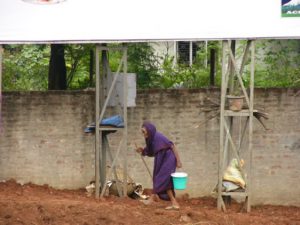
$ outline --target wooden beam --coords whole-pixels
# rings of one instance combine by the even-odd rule
[[[255,63],[255,42],[253,41],[251,41],[251,60],[250,89],[250,105],[249,109],[250,113],[249,122],[249,150],[248,148],[249,154],[249,172],[248,191],[249,193],[247,201],[247,212],[250,212],[251,210],[252,191],[252,151],[253,143],[252,145],[253,135],[253,116],[254,96],[254,83]]]
[[[220,144],[219,161],[218,180],[218,193],[217,206],[218,210],[221,210],[224,203],[222,197],[222,185],[223,169],[222,171],[223,166],[223,162],[224,144],[224,121],[225,119],[224,114],[225,106],[225,102],[226,88],[227,90],[226,83],[226,76],[225,78],[226,72],[226,67],[225,63],[226,57],[226,52],[227,42],[223,40],[222,64],[222,75],[221,94],[220,114]]]
[[[127,74],[127,48],[124,48],[123,50],[124,60],[123,73],[124,71],[123,78],[123,111],[124,125],[125,123],[124,130],[124,140],[123,153],[124,166],[123,164],[124,178],[123,183],[124,185],[123,190],[124,196],[127,196],[127,156],[128,146],[127,148],[128,132],[127,113],[127,99],[128,93]]]
[[[107,50],[103,50],[103,46],[102,45],[100,49],[101,54],[101,58],[100,81],[100,106],[101,112],[106,109],[104,109],[103,105],[105,97],[105,81],[108,76],[108,63],[107,54],[108,54]],[[100,163],[101,161],[100,170],[100,177],[101,189],[105,186],[107,162],[106,158],[107,154],[103,138],[103,132],[100,128],[99,136],[100,142],[99,140],[100,145],[99,149],[100,153]],[[101,126],[101,120],[102,122],[101,114],[98,122]]]
[[[95,193],[95,197],[98,198],[99,198],[99,193],[100,187],[99,182],[100,174],[99,176],[100,164],[100,154],[99,150],[100,144],[99,118],[100,112],[100,84],[99,61],[99,45],[96,45],[96,52],[95,57],[96,57],[95,61],[96,67],[96,103],[95,101],[96,108],[95,119],[96,123],[95,130],[95,189],[96,187]]]

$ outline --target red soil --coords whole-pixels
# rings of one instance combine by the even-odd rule
[[[93,197],[87,197],[84,190],[58,190],[45,186],[39,186],[31,184],[27,184],[22,186],[13,181],[8,181],[0,183],[0,224],[24,224],[29,225],[52,224],[88,225],[103,224],[115,224],[170,225],[178,225],[180,224],[191,225],[260,225],[264,224],[271,225],[300,225],[300,207],[273,206],[269,205],[252,207],[251,213],[240,212],[242,205],[239,203],[233,202],[226,213],[218,211],[216,207],[216,200],[212,198],[180,198],[179,202],[182,208],[178,211],[164,209],[170,202],[160,201],[150,206],[143,205],[140,201],[128,198],[108,197],[98,200]]]

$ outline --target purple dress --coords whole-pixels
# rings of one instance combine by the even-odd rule
[[[176,158],[172,148],[173,143],[169,140],[162,134],[156,131],[156,127],[152,123],[148,122],[144,122],[143,127],[147,130],[148,136],[146,139],[146,146],[143,151],[141,155],[146,155],[154,158],[153,181],[153,193],[158,195],[161,199],[165,200],[169,200],[169,198],[166,191],[170,189],[173,191],[174,197],[175,195],[171,174],[176,171]]]

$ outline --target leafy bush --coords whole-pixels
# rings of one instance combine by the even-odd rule
[[[217,54],[215,84],[220,87],[221,73],[221,65],[220,58],[221,41],[209,41],[207,51],[203,48],[199,48],[192,66],[184,64],[173,64],[174,58],[167,55],[163,57],[156,55],[152,46],[148,43],[128,43],[128,72],[132,72],[137,74],[137,88],[197,88],[209,86],[209,76],[210,70],[208,64],[205,63],[209,55],[210,49],[213,48],[217,50]],[[256,59],[255,82],[255,87],[300,87],[300,40],[258,40],[256,43]],[[50,58],[50,49],[49,45],[4,45],[3,68],[3,88],[5,91],[10,90],[47,90],[49,58]],[[90,54],[95,48],[94,44],[76,45],[65,45],[65,58],[67,70],[68,89],[80,89],[95,85],[95,82],[90,80]],[[122,53],[117,51],[111,51],[108,56],[112,72],[117,70]],[[249,83],[250,71],[249,61],[248,59],[243,77],[246,87]],[[237,57],[241,55],[242,50],[238,47],[236,51]],[[119,44],[108,44],[113,46]]]
[[[46,90],[47,88],[48,65],[49,63],[50,50],[49,46],[41,45],[4,45],[3,68],[3,82],[4,90]]]

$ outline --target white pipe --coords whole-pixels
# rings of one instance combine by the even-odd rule
[[[208,42],[206,39],[205,44],[205,68],[207,68],[208,64]]]
[[[189,52],[189,65],[192,66],[193,62],[193,43],[194,42],[190,41]]]
[[[174,68],[177,63],[177,41],[174,41],[174,50],[173,48],[174,52],[173,66]]]

